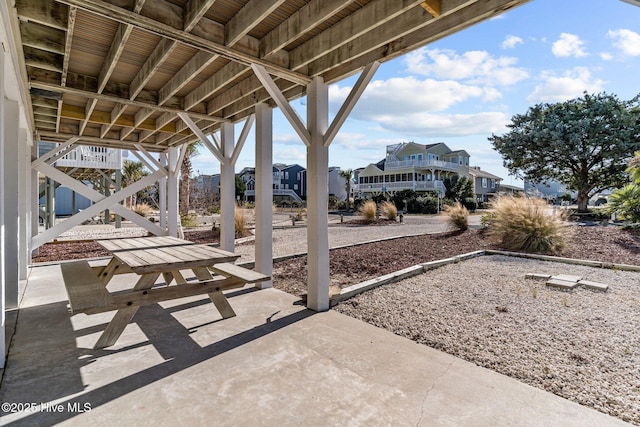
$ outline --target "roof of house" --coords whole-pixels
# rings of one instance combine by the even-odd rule
[[[469,169],[469,174],[475,177],[488,178],[502,181],[502,178],[482,170],[479,167],[475,166],[471,166]]]

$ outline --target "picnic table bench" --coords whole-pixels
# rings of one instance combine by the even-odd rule
[[[98,340],[94,348],[113,346],[140,306],[185,297],[207,294],[224,319],[234,317],[235,313],[223,293],[224,290],[242,287],[246,284],[270,280],[269,276],[232,264],[238,255],[209,246],[171,237],[146,237],[125,239],[103,240],[97,242],[114,254],[108,264],[102,267],[91,267],[87,261],[78,261],[62,264],[61,269],[72,315],[80,313],[93,314],[116,310],[116,314]],[[138,275],[137,283],[129,290],[111,292],[106,288],[115,274],[134,273]],[[163,286],[153,286],[162,273],[165,282]],[[189,270],[195,275],[195,279],[185,279],[184,270]]]

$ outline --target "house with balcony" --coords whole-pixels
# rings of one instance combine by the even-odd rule
[[[58,170],[79,181],[106,196],[120,189],[123,158],[122,150],[113,148],[82,145],[74,145],[60,154],[51,165]],[[56,216],[70,216],[92,205],[91,200],[62,185],[54,180],[41,175],[39,179],[39,204],[44,211],[42,215],[46,227],[52,227]],[[38,147],[38,153],[40,157],[55,148],[57,144],[48,142],[39,142]],[[105,215],[105,219],[108,223],[109,216]]]
[[[298,164],[289,165],[277,163],[272,167],[273,185],[273,201],[277,203],[284,201],[295,202],[302,202],[306,197],[306,169]],[[246,201],[255,201],[255,168],[244,168],[238,175],[246,186],[245,195]]]
[[[469,168],[469,175],[473,182],[475,195],[478,202],[487,202],[500,191],[500,183],[503,179],[483,170],[478,166],[473,166]]]
[[[357,182],[354,187],[354,193],[364,198],[379,194],[390,195],[403,190],[412,190],[418,192],[432,192],[440,195],[444,194],[445,188],[443,183],[444,179],[452,175],[469,176],[469,154],[464,150],[451,150],[445,143],[438,143],[425,145],[412,142],[406,142],[387,146],[385,159],[375,164],[371,164],[357,173]]]

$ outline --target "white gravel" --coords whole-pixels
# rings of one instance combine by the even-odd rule
[[[500,256],[485,256],[433,270],[421,275],[362,294],[337,306],[336,310],[454,355],[632,423],[640,426],[640,273],[595,268]],[[569,274],[611,285],[607,294],[579,288],[569,292],[547,288],[544,283],[523,278],[526,273]]]

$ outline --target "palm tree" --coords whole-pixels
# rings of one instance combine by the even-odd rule
[[[124,160],[123,164],[122,171],[123,186],[126,187],[141,179],[148,174],[144,167],[143,163],[135,161],[129,160]],[[133,207],[136,203],[136,194],[132,194],[128,199],[127,205],[129,208]]]
[[[346,181],[345,187],[347,195],[346,200],[347,206],[347,210],[350,210],[350,202],[351,188],[351,184],[353,177],[353,170],[351,169],[345,169],[347,170],[342,170],[339,172],[339,176],[345,179]]]
[[[192,172],[192,165],[191,161],[192,157],[198,154],[198,149],[202,146],[202,142],[198,140],[187,145],[187,151],[184,157],[181,167],[180,199],[179,211],[181,216],[187,215],[188,214],[190,198],[190,180]]]

